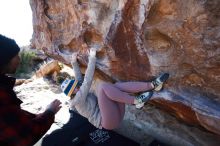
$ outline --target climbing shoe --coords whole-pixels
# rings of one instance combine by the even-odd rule
[[[143,107],[145,103],[146,102],[152,97],[153,93],[152,91],[147,91],[149,92],[145,92],[135,97],[138,102],[135,106],[137,106],[135,107],[139,109]]]
[[[164,82],[169,78],[169,74],[168,73],[164,73],[158,77],[154,80],[153,79],[152,83],[154,86],[154,90],[156,91],[160,91],[162,89],[163,85]]]

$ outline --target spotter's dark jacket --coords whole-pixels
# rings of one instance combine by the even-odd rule
[[[13,88],[15,84],[15,78],[9,77],[4,75],[0,75],[0,146],[33,146],[47,131],[50,127],[54,121],[54,113],[50,111],[45,111],[44,113],[38,114],[33,114],[31,113],[21,109],[20,104],[23,102],[18,98],[13,90]]]

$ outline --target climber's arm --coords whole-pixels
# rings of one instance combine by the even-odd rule
[[[73,105],[76,105],[78,101],[79,102],[83,102],[85,101],[90,89],[92,82],[95,70],[96,58],[96,50],[92,48],[90,50],[89,56],[89,60],[87,68],[85,74],[84,80],[79,90],[73,99]]]

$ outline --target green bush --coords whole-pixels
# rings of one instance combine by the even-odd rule
[[[29,74],[32,72],[33,68],[33,58],[37,57],[36,56],[36,54],[34,52],[22,50],[19,54],[21,60],[20,61],[20,66],[18,68],[16,72],[16,75],[17,77],[28,78],[32,75]]]
[[[59,72],[61,73],[57,73],[59,74],[57,75],[55,80],[57,84],[60,84],[67,78],[71,79],[72,77],[66,72]]]

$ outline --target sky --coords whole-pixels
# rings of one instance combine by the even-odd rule
[[[19,46],[23,46],[28,45],[30,44],[30,40],[32,36],[33,31],[32,22],[32,13],[31,8],[29,2],[29,0],[0,0],[0,34],[4,35],[15,40]]]

